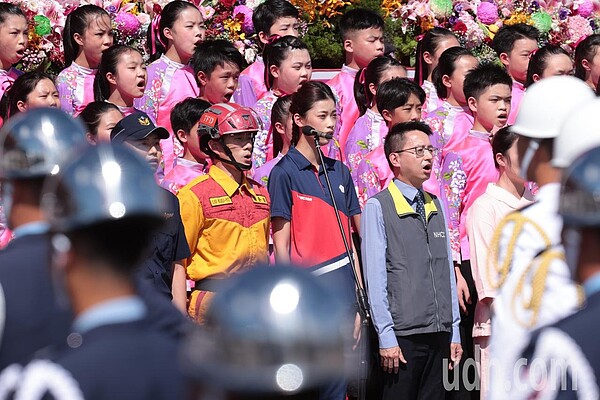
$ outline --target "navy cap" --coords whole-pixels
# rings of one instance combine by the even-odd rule
[[[152,133],[156,133],[160,139],[167,139],[169,135],[168,131],[164,128],[155,126],[146,113],[140,111],[136,111],[130,115],[120,120],[114,127],[111,132],[110,139],[112,143],[123,143],[127,141],[141,140],[147,137]]]

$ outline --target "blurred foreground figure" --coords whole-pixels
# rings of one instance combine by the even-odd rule
[[[319,390],[331,382],[345,377],[348,370],[352,342],[348,340],[344,309],[337,299],[330,293],[308,272],[291,267],[265,268],[254,269],[236,278],[225,288],[217,293],[208,311],[205,325],[192,334],[184,347],[182,365],[186,374],[196,382],[196,398],[203,400],[225,399],[230,400],[269,399],[319,399]]]

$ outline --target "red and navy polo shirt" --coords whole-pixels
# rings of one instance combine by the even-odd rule
[[[350,280],[353,292],[354,283],[345,249],[322,166],[317,171],[308,160],[295,147],[291,147],[287,154],[275,165],[269,177],[268,188],[271,201],[271,218],[280,217],[290,221],[290,262],[310,270],[316,275],[334,279]],[[348,168],[339,161],[325,157],[324,163],[327,170],[346,237],[351,245],[350,226],[349,218],[360,213],[360,207]]]

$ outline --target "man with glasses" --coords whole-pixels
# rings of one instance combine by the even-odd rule
[[[443,399],[445,394],[442,380],[444,364],[451,369],[460,361],[462,350],[460,343],[458,302],[456,294],[455,279],[447,229],[440,203],[436,197],[422,190],[422,185],[431,175],[433,154],[437,151],[430,143],[431,129],[421,122],[406,122],[394,126],[386,137],[384,151],[395,178],[387,188],[367,201],[362,217],[362,257],[373,321],[378,335],[381,365],[385,373],[382,399],[413,398]],[[449,358],[449,365],[442,360]]]

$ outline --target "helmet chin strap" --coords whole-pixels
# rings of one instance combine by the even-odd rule
[[[224,151],[230,159],[223,158],[214,153],[214,156],[221,161],[228,164],[233,165],[237,169],[242,172],[250,170],[252,166],[252,164],[247,165],[237,162],[230,149],[224,142],[222,136],[219,141]]]
[[[535,154],[538,149],[540,144],[540,140],[536,139],[531,139],[525,152],[520,163],[520,175],[523,179],[527,180],[527,171]]]

